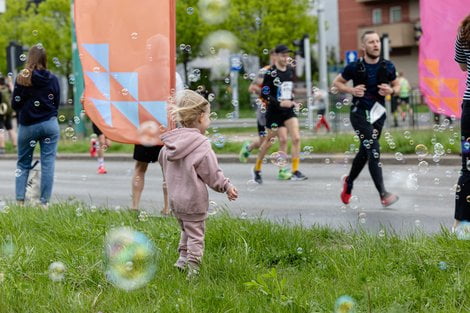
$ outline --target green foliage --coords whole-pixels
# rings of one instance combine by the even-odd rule
[[[315,37],[317,29],[315,17],[308,15],[310,0],[291,1],[284,3],[274,0],[231,0],[228,16],[221,24],[209,25],[201,18],[198,6],[198,0],[178,0],[177,5],[177,43],[191,46],[193,52],[198,52],[200,46],[204,39],[210,32],[221,29],[230,31],[237,36],[241,50],[247,53],[262,56],[266,62],[269,56],[263,54],[263,49],[269,49],[280,43],[292,46],[292,41],[300,38],[305,34],[309,34],[313,42]]]
[[[41,42],[48,53],[49,68],[56,72],[68,75],[71,71],[71,0],[45,0],[36,7],[36,5],[26,0],[7,0],[5,14],[0,15],[0,46],[6,47],[10,41],[15,41],[25,46],[31,46]],[[6,49],[0,49],[0,70],[5,74],[6,68]],[[56,66],[52,61],[55,57],[61,64]]]
[[[271,268],[267,273],[258,275],[256,280],[252,280],[244,283],[247,288],[254,290],[262,294],[261,295],[269,297],[272,301],[276,301],[283,305],[287,305],[293,302],[293,298],[286,295],[286,278],[279,279],[277,272],[275,268]]]

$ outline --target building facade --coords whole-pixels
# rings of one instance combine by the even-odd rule
[[[404,76],[407,77],[413,87],[418,87],[418,50],[417,29],[419,25],[420,16],[419,11],[419,0],[338,0],[339,29],[340,37],[340,57],[344,61],[346,51],[355,50],[360,51],[360,38],[363,32],[367,30],[376,30],[380,35],[387,34],[390,40],[390,58],[396,66],[397,70],[404,72]]]

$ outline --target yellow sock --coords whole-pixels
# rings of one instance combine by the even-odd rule
[[[293,158],[292,161],[292,172],[294,172],[298,171],[300,160],[299,158]]]
[[[261,171],[262,163],[263,161],[259,159],[256,160],[255,169],[257,171]]]

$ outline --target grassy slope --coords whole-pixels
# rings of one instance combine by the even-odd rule
[[[64,203],[44,211],[31,208],[12,207],[10,213],[0,215],[1,238],[11,235],[16,247],[16,253],[11,257],[0,257],[0,270],[4,275],[4,281],[0,285],[0,312],[242,312],[332,312],[336,298],[347,293],[358,301],[358,312],[392,313],[423,312],[470,312],[470,242],[458,241],[446,233],[429,237],[420,235],[403,238],[390,234],[383,237],[361,233],[351,233],[318,228],[306,228],[296,225],[279,225],[264,221],[234,219],[222,214],[208,220],[204,263],[199,280],[189,282],[171,266],[177,257],[176,249],[179,236],[178,226],[174,218],[152,218],[144,222],[137,221],[135,214],[104,211],[92,212],[85,210],[83,216],[77,217],[74,211],[80,204]],[[147,234],[160,250],[157,275],[146,287],[128,293],[115,288],[104,279],[102,257],[104,235],[111,226],[130,226]],[[49,280],[47,274],[49,263],[61,260],[67,267],[66,279],[58,284]],[[444,260],[449,268],[442,270],[437,265]],[[249,287],[244,284],[253,280],[258,282]]]

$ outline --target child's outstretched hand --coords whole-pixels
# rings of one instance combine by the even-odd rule
[[[233,201],[237,199],[238,197],[238,190],[233,186],[231,186],[226,192],[227,196],[230,201]]]

